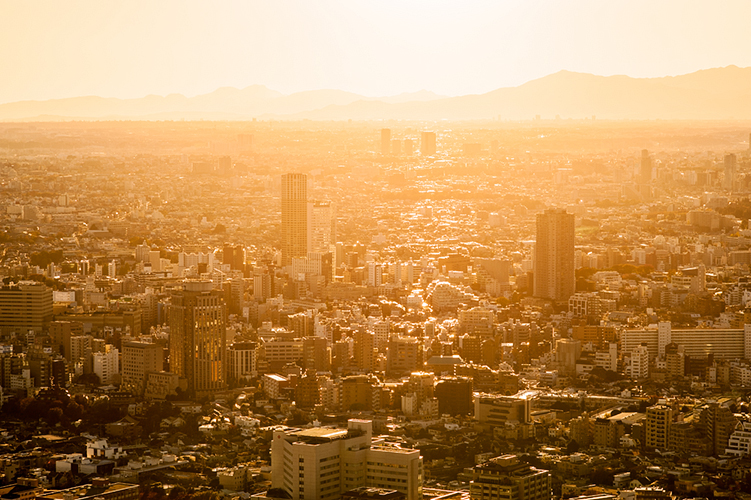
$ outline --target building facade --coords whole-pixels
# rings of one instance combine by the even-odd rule
[[[575,291],[574,247],[575,233],[575,217],[564,210],[555,210],[551,209],[537,215],[537,234],[534,263],[534,296],[557,301],[567,301]]]

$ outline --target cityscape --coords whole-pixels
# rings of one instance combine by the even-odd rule
[[[674,75],[606,76],[562,71],[490,91],[462,86],[447,75],[440,92],[360,88],[354,74],[351,92],[320,90],[278,92],[259,84],[191,94],[87,96],[71,80],[67,96],[28,79],[28,96],[10,75],[0,104],[0,500],[632,500],[751,499],[751,118],[746,89],[751,88],[751,60],[743,67],[720,64]],[[30,26],[23,7],[0,6],[23,26]],[[461,23],[439,5],[432,22]],[[337,18],[348,9],[323,1],[320,8]],[[188,1],[186,16],[212,16]],[[279,6],[252,22],[272,22]],[[154,83],[165,75],[152,67]]]

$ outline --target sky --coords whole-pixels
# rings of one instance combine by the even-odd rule
[[[127,98],[178,93],[193,97],[226,86],[241,88],[258,83],[284,93],[327,88],[339,89],[370,96],[385,96],[424,89],[450,96],[487,92],[502,87],[514,86],[562,70],[608,75],[623,74],[635,77],[659,77],[730,65],[751,66],[751,31],[747,26],[751,16],[751,1],[649,0],[459,0],[268,0],[264,1],[130,0],[125,1],[95,0],[0,0],[0,103],[92,95]]]

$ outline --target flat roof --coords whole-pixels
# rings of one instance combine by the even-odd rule
[[[302,430],[293,434],[296,436],[303,437],[322,438],[333,439],[337,439],[343,437],[347,435],[348,431],[347,429],[335,428],[327,428],[320,427],[316,428],[311,428]]]

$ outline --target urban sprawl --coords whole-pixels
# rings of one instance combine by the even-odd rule
[[[116,500],[321,499],[668,500],[672,498],[751,499],[751,154],[747,124],[711,122],[611,122],[592,119],[460,122],[70,122],[0,123],[0,500]]]

